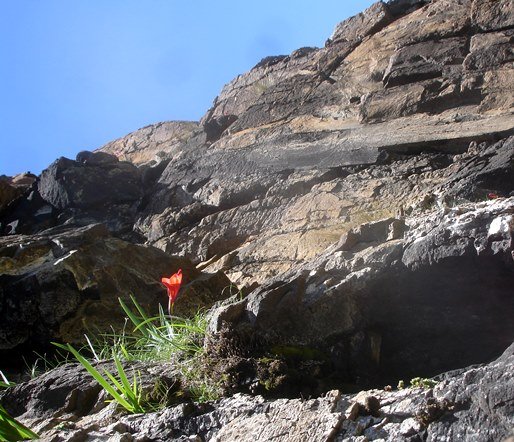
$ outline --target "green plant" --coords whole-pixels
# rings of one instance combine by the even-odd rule
[[[0,388],[7,388],[15,385],[15,384],[9,381],[1,370],[0,371],[0,378],[2,379],[0,382]]]
[[[213,378],[211,373],[206,370],[204,364],[207,362],[197,358],[193,358],[184,364],[180,364],[179,371],[187,386],[192,399],[198,402],[204,402],[219,399],[222,393],[222,385],[223,379],[217,379]]]
[[[37,434],[15,419],[9,415],[9,414],[1,404],[0,406],[0,441],[5,442],[25,440],[29,440],[38,439],[39,437]]]
[[[204,313],[199,312],[192,318],[184,318],[166,315],[160,305],[158,316],[150,318],[132,295],[131,300],[135,309],[135,313],[128,307],[123,300],[119,299],[120,304],[125,313],[134,326],[133,335],[127,339],[132,341],[128,348],[136,349],[141,357],[145,352],[152,360],[168,360],[174,355],[175,359],[200,354],[203,350],[203,340],[205,336],[207,327],[207,320]]]
[[[37,439],[39,436],[27,427],[12,417],[0,403],[0,442],[6,442],[33,439]],[[0,376],[2,380],[0,383],[0,388],[8,388],[14,386],[15,384],[7,380],[7,379],[2,371],[0,371]]]
[[[118,375],[118,379],[106,369],[103,370],[104,375],[91,365],[88,360],[84,357],[74,348],[69,344],[65,345],[53,343],[57,347],[70,352],[78,361],[117,403],[131,413],[143,413],[147,411],[144,406],[141,387],[138,383],[135,373],[134,374],[132,383],[128,380],[127,376],[119,359],[114,356],[114,361]]]
[[[426,378],[416,377],[410,380],[410,386],[413,388],[421,388],[428,389],[433,388],[436,384],[437,386],[437,381],[433,380],[434,379]]]
[[[230,284],[229,286],[224,287],[221,293],[223,299],[229,298],[236,297],[237,301],[242,301],[245,297],[244,291],[240,289],[234,284]]]
[[[66,364],[69,360],[69,353],[62,352],[58,350],[53,355],[47,355],[46,353],[42,354],[35,352],[34,353],[37,357],[33,363],[29,363],[24,359],[25,364],[27,368],[28,375],[32,379],[59,366]]]
[[[163,310],[159,307],[159,316],[149,317],[133,296],[130,297],[135,312],[129,308],[122,299],[118,300],[127,316],[134,326],[133,335],[124,334],[125,340],[131,339],[130,350],[123,357],[156,361],[163,360],[167,361],[172,360],[176,363],[177,371],[185,382],[192,398],[199,402],[203,402],[219,398],[221,389],[218,382],[211,377],[202,367],[201,357],[205,351],[203,345],[207,328],[207,319],[205,313],[201,311],[191,318],[184,318],[166,315]]]

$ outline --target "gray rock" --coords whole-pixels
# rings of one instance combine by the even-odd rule
[[[223,441],[249,440],[262,441],[322,441],[329,440],[346,441],[369,440],[400,441],[425,440],[431,441],[450,440],[472,440],[480,442],[490,442],[502,440],[507,437],[514,424],[512,402],[514,383],[514,343],[496,360],[488,364],[441,375],[441,381],[431,390],[412,388],[395,391],[373,390],[356,394],[344,394],[336,390],[315,399],[281,399],[268,401],[259,396],[253,397],[239,394],[207,404],[185,403],[156,412],[142,415],[120,415],[114,407],[106,407],[98,387],[78,365],[65,365],[38,378],[8,390],[3,395],[3,401],[14,416],[39,430],[44,440],[63,441],[80,434],[83,440],[128,440],[183,441],[190,440]],[[168,375],[171,380],[174,372],[170,366],[138,365],[130,368],[140,370],[144,383],[151,384],[151,380]],[[365,397],[376,397],[380,404],[376,417],[369,415],[364,408],[360,414],[345,415],[345,410]]]
[[[233,308],[225,306],[215,315],[216,323],[231,322],[235,327],[251,325],[253,332],[265,336],[269,344],[301,346],[322,349],[338,369],[338,375],[352,382],[368,382],[378,378],[385,383],[420,373],[427,377],[452,367],[487,361],[496,355],[512,341],[514,330],[509,319],[514,303],[511,289],[514,278],[512,250],[514,199],[508,198],[436,211],[405,219],[408,229],[405,234],[395,226],[397,234],[391,235],[392,228],[401,221],[390,219],[363,225],[342,238],[340,242],[312,261],[273,278],[251,293],[244,301],[244,310],[238,305],[239,317]],[[489,277],[495,280],[494,286],[488,285]],[[473,347],[465,344],[473,340]]]
[[[38,187],[40,195],[53,206],[59,209],[74,208],[91,208],[109,205],[137,202],[142,197],[141,186],[137,170],[131,163],[118,163],[115,157],[102,153],[93,153],[80,163],[65,158],[61,158],[55,162],[47,169],[42,172]]]
[[[46,348],[51,340],[57,340],[78,343],[83,341],[83,333],[93,330],[108,332],[111,326],[122,329],[124,322],[124,316],[117,297],[128,298],[132,293],[150,314],[156,314],[159,304],[167,305],[166,289],[160,283],[161,277],[170,275],[181,268],[184,275],[183,286],[176,303],[176,314],[194,315],[201,306],[208,307],[226,296],[223,290],[231,283],[222,273],[202,274],[186,258],[172,257],[153,247],[132,244],[112,236],[104,225],[97,224],[81,228],[61,227],[37,235],[0,237],[0,315],[3,319],[0,329],[0,349],[16,354],[23,345],[26,350],[32,348]]]
[[[149,164],[171,158],[179,152],[193,132],[198,129],[198,124],[194,122],[166,122],[150,125],[140,129],[126,136],[108,143],[99,149],[99,151],[114,155],[123,161],[129,161],[136,165]]]
[[[77,161],[61,159],[51,165],[24,195],[17,197],[0,213],[1,233],[13,235],[0,240],[1,335],[8,347],[56,338],[74,339],[82,333],[81,319],[105,326],[114,320],[117,294],[134,291],[153,306],[162,292],[157,280],[179,262],[191,278],[177,304],[185,313],[222,298],[220,287],[230,284],[224,273],[244,290],[211,313],[211,329],[224,332],[211,338],[241,363],[226,364],[244,392],[255,387],[257,361],[278,350],[278,366],[289,371],[282,394],[316,394],[341,384],[374,385],[490,361],[512,342],[513,280],[512,251],[513,134],[512,1],[396,0],[376,5],[337,26],[324,48],[303,48],[285,56],[268,57],[226,85],[200,123],[170,122],[147,126],[96,151],[80,154]],[[254,439],[343,440],[500,439],[508,434],[511,392],[508,361],[491,365],[446,375],[446,390],[369,393],[380,403],[380,417],[360,404],[353,421],[342,414],[357,397],[336,395],[309,401],[283,399],[274,403],[241,395],[204,406],[183,405],[143,417],[116,417],[109,408],[79,419],[69,433],[47,433],[56,440],[154,440],[241,439],[250,433]],[[102,221],[109,229],[84,227]],[[144,241],[165,251],[135,245]],[[501,385],[496,392],[486,372]],[[226,342],[240,337],[234,350]]]
[[[498,30],[514,26],[514,6],[511,0],[474,0],[471,11],[471,16],[473,24],[483,31]]]

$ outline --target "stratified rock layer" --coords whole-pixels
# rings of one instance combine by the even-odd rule
[[[110,332],[110,325],[120,329],[124,323],[124,315],[118,301],[119,297],[126,299],[132,294],[149,314],[156,314],[159,303],[167,305],[166,292],[159,282],[162,276],[167,276],[181,268],[185,274],[181,298],[177,300],[176,311],[180,314],[195,314],[200,306],[208,307],[223,297],[222,290],[231,283],[223,274],[201,274],[188,259],[172,257],[153,247],[132,244],[112,236],[104,225],[97,224],[81,228],[68,228],[58,227],[30,237],[19,235],[0,238],[0,313],[3,319],[0,328],[0,350],[14,349],[18,346],[44,348],[51,341],[82,342],[84,333]]]
[[[302,48],[286,56],[269,56],[225,86],[200,123],[170,122],[147,126],[94,152],[80,152],[75,160],[60,158],[21,192],[0,180],[0,309],[2,347],[12,355],[23,345],[33,346],[47,339],[73,340],[83,332],[83,323],[109,327],[119,294],[133,293],[152,305],[164,294],[158,279],[182,267],[187,284],[176,306],[186,314],[222,298],[221,291],[233,281],[243,290],[211,312],[211,343],[232,335],[238,346],[221,348],[238,362],[294,359],[288,394],[317,394],[330,385],[376,385],[405,376],[430,376],[444,370],[491,361],[513,341],[514,232],[514,3],[508,0],[395,0],[377,4],[338,25],[323,48]],[[195,409],[185,405],[143,418],[130,416],[114,423],[108,413],[78,424],[76,437],[181,439],[198,434],[206,439],[235,440],[251,433],[253,440],[345,440],[379,439],[394,440],[499,440],[512,426],[512,349],[494,364],[450,376],[424,398],[418,392],[372,393],[380,397],[382,416],[355,416],[363,410],[338,396],[309,401],[283,400],[271,403],[245,396],[223,399],[219,404]],[[272,387],[256,375],[240,369],[238,390]],[[314,383],[304,386],[303,367]],[[354,407],[343,419],[339,407]]]
[[[193,132],[198,129],[198,123],[194,122],[165,122],[147,126],[136,131],[124,137],[109,143],[102,147],[101,151],[115,155],[121,160],[129,161],[137,165],[149,163],[155,163],[172,157],[174,153],[179,152]]]
[[[174,154],[142,208],[136,227],[155,246],[200,261],[217,261],[237,284],[259,283],[318,254],[356,224],[391,215],[424,199],[440,181],[450,181],[455,169],[465,167],[465,159],[455,161],[452,155],[466,153],[471,143],[487,142],[488,146],[514,132],[512,46],[511,3],[441,0],[429,2],[377,3],[359,15],[339,24],[324,48],[302,48],[288,56],[270,57],[226,85],[201,123],[203,130],[195,133],[181,151]],[[490,192],[512,191],[510,175],[504,185],[498,181],[488,186],[467,181],[476,192],[465,197],[476,201]],[[472,144],[470,155],[486,149]],[[512,156],[506,152],[507,166],[510,173]]]

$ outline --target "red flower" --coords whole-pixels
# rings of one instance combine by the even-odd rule
[[[182,271],[180,268],[176,273],[167,278],[162,277],[161,281],[163,285],[167,288],[168,298],[169,296],[168,310],[170,314],[176,298],[178,294],[182,281]]]
[[[489,199],[495,199],[499,198],[499,195],[495,193],[491,192],[492,193],[488,193],[487,195]]]

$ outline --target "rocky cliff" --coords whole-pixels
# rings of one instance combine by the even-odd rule
[[[498,357],[514,340],[514,5],[511,0],[395,0],[379,3],[339,24],[323,48],[301,48],[286,56],[269,56],[225,86],[200,122],[167,122],[146,127],[92,152],[80,152],[75,160],[59,158],[34,181],[0,180],[0,350],[11,358],[55,340],[78,342],[85,329],[107,327],[124,319],[116,313],[117,296],[135,292],[144,305],[157,305],[159,277],[180,266],[184,269],[186,286],[176,306],[185,315],[198,306],[211,307],[210,328],[227,360],[213,369],[236,373],[230,392],[258,393],[262,356],[276,360],[279,367],[272,394],[276,397],[318,396],[332,389],[375,387],[413,376],[429,376],[475,364],[486,364]],[[367,414],[366,423],[343,423],[348,399],[297,400],[298,414],[288,415],[285,399],[265,404],[254,398],[227,398],[209,410],[248,409],[248,415],[230,411],[210,430],[173,409],[165,411],[170,430],[183,424],[191,429],[161,437],[237,440],[253,425],[270,427],[254,440],[502,440],[513,426],[512,358],[507,354],[497,363],[440,378],[452,379],[431,393],[380,393],[381,411]],[[489,379],[483,391],[494,389],[499,405],[484,403],[468,391],[483,377]],[[413,419],[433,396],[439,408],[429,419]],[[153,434],[128,420],[123,428],[136,439]],[[294,419],[302,423],[294,437],[284,435],[284,425]],[[236,284],[241,292],[227,300],[229,284]],[[310,434],[310,424],[320,421],[324,430]],[[19,416],[27,411],[19,404],[11,411]],[[241,426],[224,425],[233,417]],[[271,419],[263,410],[274,409]]]

